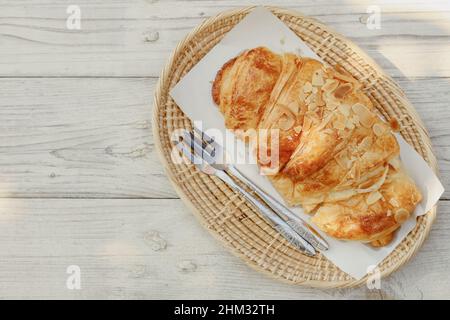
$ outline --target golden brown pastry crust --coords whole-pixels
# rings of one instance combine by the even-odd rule
[[[339,65],[334,68],[326,67],[319,61],[290,54],[277,55],[264,48],[257,48],[247,51],[226,63],[218,73],[213,85],[212,94],[214,100],[224,115],[227,129],[276,129],[279,135],[279,164],[269,179],[289,205],[302,205],[306,212],[314,214],[312,221],[322,230],[335,238],[368,242],[375,246],[384,246],[392,240],[394,231],[409,217],[421,199],[421,194],[402,166],[399,157],[399,147],[389,124],[383,122],[374,111],[373,104],[361,89],[362,85]],[[260,161],[262,167],[269,165]],[[269,154],[274,151],[269,148]]]
[[[261,47],[245,51],[245,52],[227,62],[217,74],[212,89],[212,94],[214,102],[219,105],[221,111],[225,116],[225,121],[227,128],[245,130],[256,127],[259,122],[263,111],[262,108],[268,101],[274,85],[279,76],[281,68],[281,58],[267,49]]]

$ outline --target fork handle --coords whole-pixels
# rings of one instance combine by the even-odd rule
[[[267,218],[272,224],[275,229],[285,238],[292,244],[306,254],[312,256],[316,255],[316,251],[312,245],[304,239],[297,233],[281,218],[272,211],[272,209],[268,208],[249,192],[240,186],[229,176],[223,171],[217,169],[215,175],[230,186],[234,190],[238,192],[243,196],[259,210],[263,216]]]
[[[296,215],[289,209],[274,198],[265,192],[243,174],[233,165],[228,165],[227,169],[227,173],[241,181],[248,186],[279,216],[296,232],[303,238],[306,240],[317,249],[326,250],[328,249],[328,243],[313,229],[302,219]]]

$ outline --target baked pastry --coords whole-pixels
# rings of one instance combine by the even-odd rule
[[[399,146],[392,132],[394,127],[399,127],[396,122],[386,123],[376,114],[372,102],[363,92],[361,83],[341,67],[328,67],[319,61],[290,54],[277,55],[266,48],[259,47],[244,52],[224,65],[217,75],[213,85],[213,99],[224,115],[227,129],[254,130],[261,129],[279,135],[275,146],[258,139],[258,161],[262,169],[271,168],[269,179],[288,204],[302,206],[306,212],[313,214],[312,221],[324,232],[339,239],[369,242],[375,246],[384,246],[392,240],[394,231],[410,216],[421,199],[421,194],[402,166],[399,156]],[[262,161],[261,150],[273,156],[274,152],[278,152],[276,165],[271,161]]]

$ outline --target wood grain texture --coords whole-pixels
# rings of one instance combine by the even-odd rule
[[[62,79],[0,79],[0,90],[5,93],[0,101],[0,197],[81,198],[177,198],[165,176],[154,148],[149,119],[152,107],[152,96],[156,79],[137,79],[78,79],[66,78]],[[450,110],[447,103],[450,99],[450,78],[421,78],[412,80],[399,79],[399,83],[412,101],[428,128],[437,153],[444,185],[450,184],[450,127]],[[444,196],[450,199],[450,190]]]
[[[318,290],[283,284],[251,269],[227,251],[202,228],[179,200],[154,199],[150,200],[99,199],[83,200],[15,199],[0,199],[0,296],[4,298],[83,298],[122,299],[147,298],[212,299],[216,298],[235,299],[288,299],[311,298],[365,299],[444,298],[450,294],[450,279],[444,276],[447,272],[450,261],[450,207],[446,201],[441,206],[437,221],[429,238],[419,253],[409,264],[381,283],[381,290],[370,290],[365,287],[346,290]],[[78,265],[81,269],[81,290],[67,290],[66,285],[66,268],[71,265]],[[161,247],[161,239],[166,245]]]
[[[447,1],[428,1],[413,3],[392,4],[392,1],[362,1],[357,4],[353,1],[284,1],[278,0],[246,1],[169,1],[147,0],[105,1],[79,0],[75,3],[81,7],[81,30],[68,30],[66,26],[67,15],[66,8],[72,1],[54,1],[42,0],[32,1],[2,0],[0,14],[0,76],[157,76],[169,55],[179,41],[193,28],[199,24],[207,17],[212,16],[224,10],[255,4],[269,4],[293,9],[317,18],[356,42],[391,75],[412,77],[425,76],[450,76],[450,61],[443,58],[450,54],[450,6]],[[378,4],[382,11],[381,30],[370,30],[365,26],[367,6]]]

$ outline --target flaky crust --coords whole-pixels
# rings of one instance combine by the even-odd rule
[[[276,129],[279,139],[276,147],[264,146],[268,154],[279,151],[278,162],[269,179],[289,205],[302,205],[306,212],[313,214],[312,222],[330,235],[339,239],[369,242],[374,246],[384,246],[392,240],[394,231],[410,216],[421,199],[421,193],[402,167],[399,155],[399,147],[389,124],[385,123],[375,112],[370,99],[361,91],[362,84],[339,66],[327,67],[317,60],[299,57],[293,54],[276,55],[265,48],[257,48],[247,51],[227,62],[217,74],[212,91],[213,99],[225,117],[226,126],[230,129]],[[259,161],[262,168],[273,164]],[[261,150],[262,143],[258,141]]]
[[[281,68],[281,58],[267,49],[260,47],[246,51],[237,57],[230,60],[219,70],[213,83],[212,90],[212,96],[215,103],[219,106],[221,111],[225,116],[225,121],[227,128],[238,130],[245,130],[256,127],[259,122],[263,111],[262,107],[266,104],[269,99],[273,88],[279,76]]]

